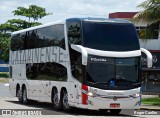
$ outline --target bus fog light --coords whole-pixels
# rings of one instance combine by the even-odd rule
[[[138,92],[136,95],[135,93],[135,97],[140,97],[140,94]]]

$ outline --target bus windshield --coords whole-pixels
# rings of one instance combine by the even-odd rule
[[[136,30],[133,24],[129,23],[114,23],[98,22],[94,22],[84,21],[83,23],[82,21],[83,33],[83,38],[82,45],[89,48],[101,50],[110,51],[129,51],[138,50],[140,49],[138,37],[136,31]]]
[[[90,55],[88,59],[88,64],[86,69],[87,73],[86,80],[88,83],[91,83],[97,87],[103,88],[103,89],[107,87],[109,89],[115,89],[113,88],[120,89],[126,89],[134,87],[133,85],[138,84],[139,82],[140,66],[139,61],[140,63],[140,57],[124,58],[110,58],[106,57],[92,56]],[[110,85],[111,81],[115,81],[115,82],[112,88]]]

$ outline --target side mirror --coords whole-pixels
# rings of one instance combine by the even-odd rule
[[[147,67],[150,68],[151,68],[153,63],[152,59],[153,61],[152,55],[149,51],[143,48],[141,48],[141,51],[146,54],[147,58]]]
[[[88,54],[86,50],[83,46],[79,45],[77,45],[71,44],[71,48],[76,51],[81,53],[82,55],[82,63],[83,65],[87,65],[87,62]]]

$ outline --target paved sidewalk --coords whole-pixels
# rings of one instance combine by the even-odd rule
[[[155,105],[142,104],[141,107],[142,110],[156,110],[160,111],[160,106],[158,105],[155,106]]]
[[[148,98],[159,97],[159,95],[144,95],[143,93],[142,98]]]

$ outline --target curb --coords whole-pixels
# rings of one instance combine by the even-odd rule
[[[150,108],[140,108],[140,110],[149,110],[160,111],[160,109]]]
[[[142,105],[140,109],[143,110],[153,110],[160,111],[160,106],[147,105]]]

